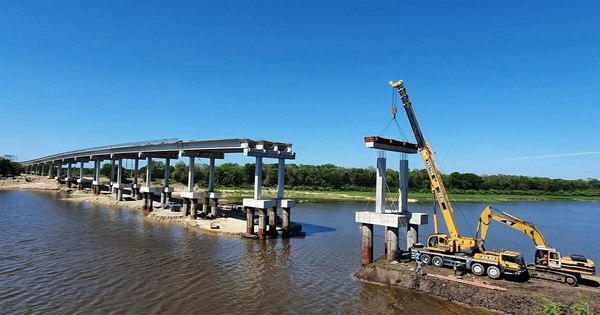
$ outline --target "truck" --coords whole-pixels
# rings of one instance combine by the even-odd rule
[[[485,241],[491,221],[495,221],[521,232],[533,240],[536,249],[534,263],[527,265],[529,276],[559,282],[574,286],[580,281],[582,274],[587,275],[595,275],[595,263],[581,254],[566,256],[561,256],[560,252],[549,246],[541,232],[531,223],[516,217],[508,213],[496,210],[491,207],[487,207],[481,214],[479,220],[477,228],[477,234],[482,243]]]
[[[441,175],[435,162],[433,151],[429,143],[425,141],[417,119],[402,80],[397,82],[389,81],[390,86],[398,91],[401,100],[416,140],[418,149],[429,177],[432,192],[441,211],[448,233],[439,233],[437,212],[434,207],[433,221],[435,233],[429,236],[425,245],[411,248],[413,252],[417,250],[421,251],[421,259],[424,264],[432,264],[437,267],[451,265],[469,270],[474,274],[479,276],[486,274],[493,279],[498,279],[505,275],[520,276],[527,273],[527,270],[522,253],[511,251],[492,251],[484,249],[481,241],[475,238],[461,235],[456,225],[454,217],[454,210],[443,183]],[[392,111],[394,118],[397,110],[393,107]]]

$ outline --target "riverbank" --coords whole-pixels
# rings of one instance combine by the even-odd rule
[[[307,190],[285,189],[285,198],[292,199],[299,203],[324,203],[347,202],[355,202],[370,203],[375,201],[375,193],[371,191],[315,191]],[[550,195],[510,194],[460,194],[450,193],[451,200],[455,202],[481,202],[485,203],[531,201],[585,201],[600,202],[600,197],[596,196],[572,196]],[[48,179],[44,176],[26,176],[13,179],[0,180],[0,190],[13,189],[52,190],[57,190],[61,189],[59,183],[52,179]],[[241,204],[243,198],[247,198],[253,195],[253,190],[248,188],[219,187],[218,189],[223,195],[222,201],[227,203],[236,204]],[[409,192],[408,202],[431,202],[432,198],[430,193]],[[276,197],[277,191],[275,188],[263,187],[263,197],[267,199]],[[179,183],[173,183],[170,185],[178,191],[184,190],[186,186]],[[397,198],[397,193],[387,197],[392,199]],[[140,179],[140,183],[143,183],[143,179]]]
[[[542,314],[545,306],[544,298],[570,306],[585,300],[589,308],[589,314],[600,314],[600,278],[585,276],[580,285],[576,287],[571,287],[563,284],[546,281],[539,279],[530,279],[525,282],[520,282],[504,280],[493,280],[482,277],[475,277],[470,274],[457,277],[452,269],[429,266],[423,267],[428,275],[422,276],[416,275],[414,271],[414,262],[406,261],[394,263],[381,259],[362,268],[353,275],[358,279],[362,281],[417,291],[469,306],[489,309],[508,314]],[[462,280],[462,282],[453,281],[456,279]]]
[[[126,208],[141,211],[142,201],[133,199],[130,195],[125,195],[122,201],[115,200],[110,192],[104,191],[99,195],[94,195],[89,189],[79,190],[75,188],[70,188],[54,179],[49,179],[43,176],[28,176],[5,180],[0,180],[0,190],[23,190],[56,191],[63,193],[61,200],[72,202],[94,204],[113,207]],[[180,211],[172,211],[169,209],[163,209],[159,201],[155,200],[152,211],[146,213],[145,218],[152,221],[175,224],[179,224],[202,232],[227,236],[231,236],[240,237],[242,233],[246,233],[246,224],[245,215],[231,211],[220,209],[221,216],[217,218],[208,220],[199,218],[194,220],[184,217]],[[172,197],[178,198],[179,194],[175,192]]]
[[[286,198],[295,200],[300,203],[304,202],[317,203],[346,202],[375,202],[375,191],[316,191],[304,190],[286,189],[285,194]],[[588,196],[554,196],[550,195],[502,194],[451,194],[450,195],[452,201],[457,202],[481,202],[492,203],[496,202],[529,201],[600,201],[600,197]],[[230,203],[240,203],[242,199],[252,194],[252,190],[243,188],[223,188],[219,189],[227,194]],[[408,202],[431,202],[433,196],[429,193],[409,192],[408,197]],[[272,188],[263,188],[263,195],[266,198],[274,198],[276,195],[276,189]],[[388,194],[388,199],[394,199],[398,197],[397,192],[393,194]]]

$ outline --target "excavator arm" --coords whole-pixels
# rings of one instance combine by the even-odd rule
[[[541,232],[538,230],[530,223],[513,216],[505,212],[495,211],[490,207],[486,207],[481,214],[477,228],[477,235],[479,235],[479,239],[483,242],[485,241],[490,224],[492,220],[499,222],[523,233],[532,239],[536,247],[541,246],[547,247],[547,244]]]

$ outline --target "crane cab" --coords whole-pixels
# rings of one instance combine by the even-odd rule
[[[448,239],[448,236],[444,234],[433,234],[429,236],[426,244],[428,249],[433,251],[444,252],[450,252],[454,251]]]

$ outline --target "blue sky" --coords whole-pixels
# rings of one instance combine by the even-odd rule
[[[600,3],[596,1],[529,1],[525,3],[501,1],[381,1],[373,3],[362,1],[179,1],[0,1],[0,107],[2,111],[0,154],[13,154],[23,160],[79,148],[160,138],[199,139],[238,138],[266,139],[294,143],[298,163],[364,167],[374,165],[376,153],[363,147],[363,136],[378,135],[390,120],[391,90],[387,81],[403,79],[426,137],[434,149],[443,172],[473,172],[479,174],[512,174],[558,178],[600,178],[600,95]],[[403,112],[398,117],[402,132],[414,140]],[[411,156],[410,168],[423,168],[419,157]],[[398,130],[390,127],[385,137],[402,138]],[[228,161],[244,163],[253,161],[239,156]],[[389,153],[391,166],[398,157]]]

